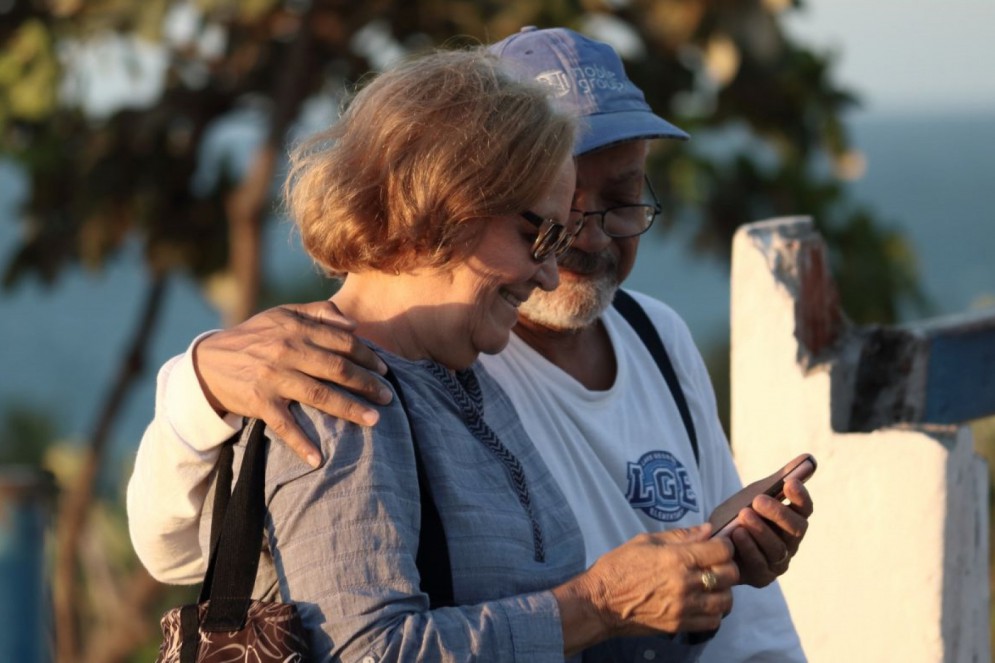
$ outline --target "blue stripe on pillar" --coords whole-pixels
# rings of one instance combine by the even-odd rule
[[[995,327],[984,328],[954,333],[942,333],[930,340],[926,387],[926,399],[923,421],[930,423],[952,424],[995,414]]]

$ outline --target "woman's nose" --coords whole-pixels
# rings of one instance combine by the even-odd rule
[[[545,291],[552,291],[559,285],[559,273],[555,255],[550,255],[540,264],[534,278],[539,288]]]

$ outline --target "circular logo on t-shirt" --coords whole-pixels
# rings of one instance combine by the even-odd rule
[[[668,523],[677,521],[690,511],[698,512],[697,496],[691,483],[691,477],[684,465],[671,453],[664,451],[652,451],[645,454],[635,463],[631,462],[627,464],[628,487],[626,498],[633,507],[642,511],[651,518]]]

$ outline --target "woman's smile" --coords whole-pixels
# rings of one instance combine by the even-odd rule
[[[525,302],[528,296],[523,298],[513,293],[506,288],[502,287],[499,291],[500,297],[516,310]]]

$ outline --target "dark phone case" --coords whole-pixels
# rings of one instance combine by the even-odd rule
[[[809,454],[802,454],[774,473],[767,477],[751,483],[719,505],[707,519],[712,524],[716,533],[735,519],[740,511],[750,505],[755,497],[761,494],[766,494],[777,499],[783,499],[783,488],[785,477],[802,464],[807,461],[811,462],[814,471],[816,464],[814,457]]]

